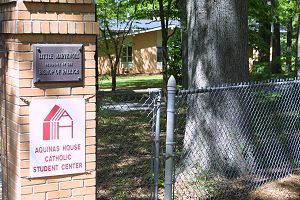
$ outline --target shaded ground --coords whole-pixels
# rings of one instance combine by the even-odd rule
[[[97,157],[98,167],[98,177],[97,181],[98,191],[98,198],[103,200],[108,199],[149,199],[151,192],[151,177],[149,168],[151,157],[151,127],[149,127],[149,119],[147,119],[141,111],[130,111],[128,106],[123,107],[124,112],[101,110],[101,116],[99,130]]]
[[[246,186],[249,184],[243,180],[236,180],[233,182],[229,180],[223,182],[219,180],[219,186],[214,185],[215,181],[209,178],[210,182],[206,181],[205,186],[203,181],[203,183],[201,191],[197,190],[201,187],[200,185],[194,186],[194,190],[190,182],[189,183],[189,187],[186,187],[188,183],[184,182],[176,182],[175,187],[175,200],[183,200],[188,199],[192,200],[196,199],[207,200],[300,200],[300,174],[294,174],[296,175],[291,175],[282,179],[268,183],[256,189],[249,192],[250,188]],[[230,189],[225,185],[230,185],[232,189]],[[211,196],[212,192],[217,196]],[[218,193],[222,196],[217,197]]]
[[[298,175],[292,175],[277,181],[272,182],[261,187],[254,191],[249,194],[248,199],[255,200],[299,200],[300,198],[300,174],[296,174]]]
[[[145,200],[152,199],[154,188],[154,141],[154,128],[153,119],[155,118],[153,112],[153,100],[157,97],[149,95],[149,92],[136,94],[130,92],[126,93],[109,93],[101,96],[101,103],[98,110],[99,122],[97,133],[97,199],[106,200],[115,200],[128,199]]]

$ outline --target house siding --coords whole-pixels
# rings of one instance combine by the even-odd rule
[[[129,40],[133,45],[133,60],[132,67],[127,71],[123,70],[125,69],[119,65],[119,69],[117,73],[118,74],[124,74],[128,73],[133,74],[146,74],[161,73],[161,69],[157,69],[156,54],[157,41],[159,40],[157,30],[152,32],[148,32],[134,35]],[[99,62],[99,73],[102,74],[110,74],[110,70],[109,61],[107,57],[100,51]]]
[[[157,35],[157,31],[153,32],[150,32],[142,34],[139,34],[134,37],[134,62],[133,73],[159,73],[160,71],[156,69],[157,64],[156,59],[156,53]]]

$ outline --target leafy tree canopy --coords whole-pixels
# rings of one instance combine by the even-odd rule
[[[287,19],[291,17],[295,19],[298,13],[297,6],[297,1],[295,0],[279,0],[279,4],[278,11],[280,19],[280,20],[282,23],[282,24],[286,25]]]

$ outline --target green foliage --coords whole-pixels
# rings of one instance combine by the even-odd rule
[[[274,23],[279,19],[280,24],[287,28],[288,20],[292,19],[293,30],[297,30],[298,22],[298,17],[297,0],[263,0],[259,1],[255,0],[248,0],[249,12],[249,46],[256,49],[260,52],[262,56],[269,56],[266,53],[270,51],[270,44],[268,41],[268,39],[272,34],[270,30],[270,24]],[[284,47],[281,51],[281,58],[278,62],[280,61],[284,67],[283,70],[291,70],[292,72],[291,66],[286,66],[284,65],[286,60],[285,58],[292,58],[293,61],[295,61],[296,53],[296,31],[293,31],[293,40],[292,51],[286,51],[287,46],[285,45],[286,41],[286,34],[281,34],[281,46]],[[254,71],[252,75],[259,79],[272,78],[269,70],[265,65],[265,63],[262,63],[254,67]],[[263,71],[265,74],[260,73]]]
[[[259,64],[254,64],[250,73],[250,80],[253,81],[257,81],[266,80],[270,78],[271,76],[271,72],[269,66],[269,64],[267,63],[261,63]]]
[[[140,1],[139,7],[144,10],[142,17],[145,18],[145,16],[146,15],[148,19],[160,19],[160,12],[159,3],[160,5],[160,2],[163,7],[164,16],[168,16],[168,18],[173,19],[179,19],[179,14],[178,16],[179,11],[177,5],[177,1],[175,0],[144,0]]]
[[[251,20],[255,19],[254,20],[262,21],[263,20],[268,21],[272,21],[272,19],[274,15],[274,11],[270,5],[268,5],[266,0],[259,0],[261,1],[253,0],[248,0],[248,5],[249,9],[248,11],[249,19]]]
[[[169,56],[168,71],[167,70],[168,75],[173,75],[175,78],[178,84],[182,85],[182,58],[181,39],[181,33],[178,29],[175,34],[170,38],[168,45]]]
[[[271,79],[289,78],[297,76],[296,75],[296,71],[294,66],[291,71],[284,71],[283,69],[283,72],[278,74],[272,74],[270,70],[270,67],[268,63],[257,63],[255,64],[254,64],[250,73],[250,81],[261,81]]]
[[[104,21],[107,20],[113,19],[117,19],[124,20],[133,19],[135,14],[137,11],[137,6],[140,2],[137,0],[97,0],[97,12],[98,18],[99,18]]]
[[[279,4],[278,8],[278,12],[280,19],[281,23],[285,25],[287,25],[286,23],[288,18],[291,17],[295,19],[298,13],[297,5],[297,1],[295,0],[278,0]]]

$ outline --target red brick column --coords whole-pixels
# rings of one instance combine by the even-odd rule
[[[5,83],[4,87],[5,92],[2,112],[5,119],[3,130],[4,136],[2,145],[6,148],[2,164],[3,172],[3,191],[4,199],[16,200],[21,199],[37,200],[42,199],[74,199],[83,200],[96,199],[96,132],[96,102],[95,93],[96,71],[95,67],[96,37],[98,30],[98,25],[95,21],[95,6],[91,0],[25,0],[21,1],[7,0],[2,0],[0,4],[0,28],[1,38],[5,38],[3,44],[8,53],[8,59],[5,68]],[[79,98],[77,97],[88,99],[86,103],[86,169],[88,173],[30,179],[29,174],[30,161],[29,156],[30,137],[29,126],[29,105],[33,98]],[[84,44],[84,84],[61,83],[57,84],[43,84],[42,88],[33,84],[33,44],[54,44],[56,43],[69,44]]]

